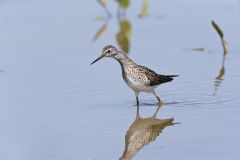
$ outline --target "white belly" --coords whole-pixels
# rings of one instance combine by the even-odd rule
[[[141,83],[143,82],[139,80],[132,77],[127,76],[127,77],[124,78],[124,80],[128,86],[129,87],[135,91],[140,92],[152,92],[154,88],[158,87],[156,86],[150,86],[143,83]]]

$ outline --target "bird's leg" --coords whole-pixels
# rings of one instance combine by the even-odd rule
[[[140,119],[139,106],[138,104],[137,107],[136,119]]]
[[[137,106],[139,106],[139,102],[138,95],[140,93],[135,91],[136,101],[137,102]]]
[[[152,117],[152,118],[156,118],[158,112],[162,105],[162,103],[158,103],[157,105],[157,109]]]
[[[153,93],[158,100],[160,105],[161,103],[162,105],[162,103],[161,99],[157,96],[154,90],[153,89]]]
[[[137,106],[139,106],[139,104],[138,95],[137,98],[136,96]]]

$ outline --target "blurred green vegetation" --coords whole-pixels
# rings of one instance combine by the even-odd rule
[[[226,41],[224,39],[224,34],[221,28],[212,20],[212,24],[214,28],[217,32],[220,37],[222,45],[224,52],[224,54],[227,54],[228,50],[228,46]]]
[[[104,36],[107,30],[108,20],[100,27],[100,28],[96,33],[92,41],[94,42]]]
[[[116,41],[118,45],[125,53],[129,53],[131,44],[132,27],[131,23],[126,17],[126,10],[130,7],[131,1],[129,0],[115,0],[115,1],[118,6],[117,14],[118,20],[119,31],[116,34]],[[105,20],[104,24],[100,27],[100,28],[95,34],[92,41],[94,42],[98,40],[102,37],[104,36],[107,31],[108,23],[109,19],[111,19],[111,14],[107,6],[107,0],[97,0],[98,4],[103,8],[107,15],[107,17],[105,18],[101,16],[99,16],[95,19],[100,20]],[[139,14],[138,15],[140,18],[147,17],[149,12],[149,1],[147,0],[142,0],[142,6]]]
[[[148,15],[149,5],[148,3],[150,2],[147,0],[143,0],[142,8],[140,13],[139,16],[139,17],[143,18],[141,17],[146,17]]]
[[[123,9],[127,9],[130,5],[130,0],[117,0],[119,7],[121,7]]]
[[[132,27],[131,23],[126,17],[126,12],[125,12],[129,7],[131,3],[131,1],[129,0],[116,0],[118,7],[117,13],[119,30],[118,31],[116,34],[116,41],[118,45],[125,53],[129,53],[131,44]],[[99,16],[95,19],[100,20],[104,20],[104,22],[102,26],[98,29],[93,38],[92,41],[95,42],[105,35],[107,31],[108,27],[108,23],[111,18],[112,17],[108,15],[111,15],[107,6],[107,1],[105,0],[97,0],[97,1],[102,8],[104,9],[107,15],[107,17],[105,18],[101,16]],[[148,13],[148,0],[143,0],[143,4],[140,13],[139,17],[145,17]]]
[[[217,90],[221,83],[223,79],[223,77],[225,74],[225,62],[226,56],[228,52],[228,47],[227,43],[224,38],[224,33],[221,28],[220,28],[218,24],[216,24],[212,19],[212,22],[211,22],[214,29],[215,29],[219,36],[221,40],[221,42],[223,49],[223,53],[222,64],[219,72],[215,79],[214,84],[215,87],[213,95],[214,93],[214,96],[217,92]]]
[[[129,53],[130,45],[130,40],[132,32],[132,29],[131,24],[128,20],[124,19],[123,20],[119,20],[119,29],[120,29],[116,36],[117,42],[119,46],[125,53]]]

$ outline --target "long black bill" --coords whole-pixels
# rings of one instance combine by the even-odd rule
[[[104,57],[101,56],[99,57],[90,64],[92,65],[93,64]]]

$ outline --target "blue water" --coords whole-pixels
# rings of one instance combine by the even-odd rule
[[[123,50],[122,45],[128,48],[128,55],[138,63],[146,66],[162,74],[176,74],[181,75],[170,83],[160,86],[156,91],[165,103],[160,109],[157,116],[158,119],[174,118],[175,125],[164,128],[157,138],[144,147],[135,155],[134,159],[200,160],[204,159],[215,160],[227,159],[236,160],[240,159],[240,130],[239,126],[240,104],[240,47],[240,2],[236,0],[210,1],[205,0],[199,1],[184,0],[180,1],[148,1],[148,13],[146,17],[138,18],[144,1],[131,1],[130,5],[126,10],[124,19],[123,10],[118,17],[118,4],[114,1],[107,1],[107,7],[112,16],[108,21],[107,15],[102,7],[95,1],[59,1],[1,0],[0,5],[0,141],[0,159],[7,160],[89,160],[109,160],[121,158],[125,145],[125,136],[128,129],[135,119],[137,109],[134,94],[122,81],[120,65],[111,59],[104,59],[91,66],[91,62],[100,55],[103,47],[108,44],[112,44]],[[151,117],[157,108],[155,97],[150,94],[140,94],[140,113],[142,117]],[[211,20],[215,21],[222,29],[229,48],[223,64],[223,51],[220,39],[217,33],[211,25]],[[121,29],[121,23],[125,23],[126,28]],[[215,79],[222,72],[221,80]],[[195,51],[194,48],[203,48],[202,51]],[[124,36],[123,40],[119,41],[118,36]]]

